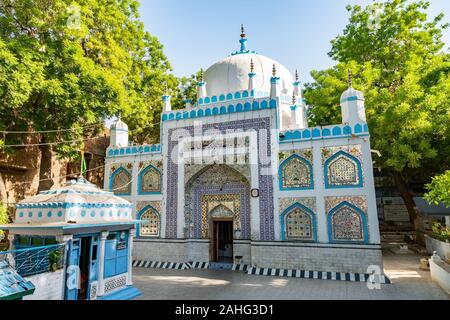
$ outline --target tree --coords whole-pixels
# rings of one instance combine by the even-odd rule
[[[433,178],[431,183],[427,184],[426,189],[427,187],[429,193],[425,194],[425,199],[430,203],[437,204],[443,203],[446,207],[450,207],[450,169],[441,175],[437,176]]]
[[[9,223],[9,218],[6,207],[0,201],[0,225],[6,224]],[[4,234],[4,233],[0,228],[0,236],[3,236]]]
[[[82,139],[92,137],[103,125],[104,118],[119,114],[128,124],[138,140],[150,140],[159,130],[152,124],[158,121],[161,108],[161,97],[164,92],[163,83],[167,83],[170,88],[177,88],[178,80],[168,73],[171,67],[163,52],[163,47],[157,39],[146,32],[138,14],[138,0],[80,0],[76,3],[71,0],[1,0],[0,5],[0,130],[44,131],[70,128],[74,130],[43,133],[39,135],[39,146],[41,153],[40,180],[51,178],[51,165],[52,151],[63,157],[73,157],[82,146]],[[27,135],[6,135],[5,145],[24,144],[28,139]],[[39,190],[51,188],[51,180],[39,182]],[[58,143],[62,141],[75,141],[70,143]],[[13,151],[6,147],[5,151]]]
[[[346,87],[346,76],[348,67],[355,74],[354,87],[364,92],[366,100],[366,113],[371,136],[372,147],[381,152],[382,158],[376,158],[377,166],[391,173],[408,210],[411,222],[414,222],[417,215],[415,203],[408,186],[408,177],[419,170],[439,172],[449,167],[450,145],[450,55],[443,51],[442,31],[447,25],[439,25],[443,18],[442,14],[428,22],[426,12],[429,3],[423,1],[391,0],[382,4],[378,3],[363,9],[359,6],[349,6],[350,20],[343,33],[332,41],[332,48],[329,55],[339,63],[334,67],[327,70],[311,72],[315,82],[306,85],[305,98],[312,107],[311,121],[315,124],[320,124],[325,121],[340,119],[338,110],[339,96]],[[376,17],[371,16],[373,12],[377,13]],[[375,27],[372,20],[377,20]]]

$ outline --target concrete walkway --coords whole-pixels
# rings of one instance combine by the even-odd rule
[[[338,281],[289,278],[247,275],[241,272],[218,270],[177,270],[134,268],[134,283],[144,294],[137,299],[162,300],[178,299],[183,300],[201,300],[205,299],[218,300],[262,300],[279,299],[286,300],[309,299],[337,299],[342,300],[353,299],[362,300],[371,299],[415,299],[425,300],[432,299],[446,299],[450,298],[444,291],[431,281],[429,272],[418,269],[420,256],[414,254],[402,255],[384,252],[384,261],[386,274],[392,279],[393,284],[382,285],[380,290],[368,290],[366,283]]]

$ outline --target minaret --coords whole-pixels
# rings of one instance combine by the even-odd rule
[[[128,126],[121,120],[120,115],[117,120],[111,125],[110,130],[110,147],[124,147],[128,146]]]
[[[171,98],[169,94],[168,93],[167,83],[165,81],[164,86],[164,95],[162,96],[163,104],[163,112],[167,112],[171,111]]]
[[[366,123],[366,119],[364,101],[364,97],[363,93],[353,88],[353,83],[352,74],[350,70],[348,70],[348,88],[342,95],[340,100],[341,108],[342,120],[343,124],[348,124],[352,126],[358,123]]]
[[[300,83],[299,78],[298,70],[296,70],[295,73],[295,82],[293,82],[294,90],[294,94],[295,96],[300,98],[301,99]]]
[[[203,99],[208,96],[207,95],[206,87],[206,83],[204,80],[204,76],[203,69],[201,69],[200,72],[199,82],[197,84],[197,100]]]
[[[308,127],[307,122],[306,111],[304,106],[302,102],[299,103],[294,91],[292,98],[292,104],[290,107],[291,111],[289,129],[292,130],[299,129],[303,129]]]
[[[250,73],[248,74],[249,80],[248,91],[250,92],[255,89],[254,78],[256,75],[256,73],[254,73],[254,66],[253,59],[251,59],[250,68]]]
[[[275,99],[279,94],[279,83],[280,77],[277,77],[277,72],[275,64],[273,64],[272,76],[270,80],[271,82],[270,97],[271,99]]]

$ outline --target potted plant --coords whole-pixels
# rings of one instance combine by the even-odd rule
[[[59,261],[60,263],[61,254],[57,249],[49,254],[49,263],[50,271],[54,272],[58,269]]]

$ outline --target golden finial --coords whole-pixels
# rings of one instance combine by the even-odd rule
[[[168,95],[168,88],[167,81],[164,81],[163,87],[164,89],[164,95]]]
[[[250,72],[253,73],[254,71],[254,66],[253,59],[251,59],[250,68]]]
[[[297,83],[299,80],[299,76],[297,68],[295,71],[295,79]]]
[[[244,26],[245,25],[241,24],[241,36],[240,34],[241,38],[245,38],[246,34],[245,36],[245,31]]]
[[[273,64],[273,68],[272,73],[273,77],[275,77],[277,73],[276,66],[277,65]]]

